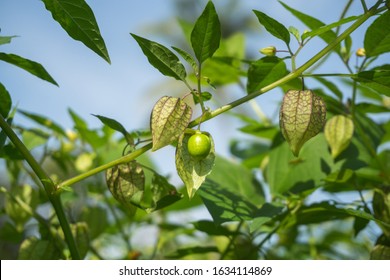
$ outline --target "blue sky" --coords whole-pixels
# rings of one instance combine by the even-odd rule
[[[53,19],[41,1],[21,0],[0,0],[0,27],[2,36],[19,35],[10,44],[2,45],[0,51],[8,53],[14,53],[42,64],[58,83],[58,87],[41,80],[20,69],[0,61],[0,80],[11,94],[13,101],[19,108],[46,116],[58,122],[66,128],[71,128],[72,124],[66,109],[71,108],[93,126],[101,125],[99,121],[90,114],[98,114],[117,119],[129,130],[148,127],[151,108],[160,97],[174,92],[187,91],[179,82],[163,76],[149,64],[136,43],[129,34],[131,32],[157,41],[163,38],[150,31],[151,26],[169,22],[174,31],[181,32],[175,20],[174,0],[154,0],[132,1],[123,0],[109,1],[97,0],[88,2],[94,12],[112,61],[111,65],[106,62],[79,42],[71,39]],[[294,25],[302,32],[306,27],[299,22],[276,1],[243,0],[240,4],[240,13],[250,15],[255,19],[252,9],[261,10],[278,20],[286,26]],[[346,1],[335,4],[325,1],[285,0],[286,4],[318,18],[327,24],[337,20]],[[221,120],[217,118],[203,126],[212,131],[216,142],[220,143],[219,152],[226,153],[228,135],[236,134],[236,129],[239,125],[229,125],[228,131]],[[273,45],[284,49],[283,43],[262,31],[259,24],[258,29],[247,38],[248,50],[256,51],[262,47]],[[255,99],[270,116],[274,111],[282,93],[277,89]],[[314,39],[302,52],[298,60],[298,65],[322,48],[324,42]],[[361,14],[360,1],[355,1],[348,15]],[[354,49],[363,45],[363,34],[358,32],[354,39]],[[232,99],[242,96],[242,92],[232,89],[228,97]],[[224,0],[214,0],[217,10],[221,14]],[[20,115],[15,122],[28,122]],[[322,68],[323,72],[335,72],[332,68]],[[237,110],[249,110],[244,105]],[[202,8],[206,1],[199,1]],[[169,46],[173,42],[163,41]],[[343,67],[335,70],[343,72]]]

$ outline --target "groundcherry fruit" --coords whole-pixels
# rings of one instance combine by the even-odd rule
[[[211,141],[209,137],[205,134],[199,131],[196,131],[189,139],[187,144],[188,152],[193,158],[198,159],[202,159],[206,158],[209,154],[211,149]]]

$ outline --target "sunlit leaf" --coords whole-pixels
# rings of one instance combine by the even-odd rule
[[[141,48],[143,52],[148,59],[149,63],[162,73],[163,75],[172,77],[178,80],[185,80],[186,74],[185,68],[181,63],[178,58],[174,53],[164,46],[158,43],[141,37],[131,33],[131,35],[137,42]]]
[[[248,70],[248,74],[247,91],[249,93],[255,92],[263,87],[272,83],[283,77],[287,74],[287,70],[284,61],[276,57],[264,57],[252,63],[251,64]]]
[[[192,31],[191,36],[191,43],[196,57],[199,63],[203,63],[206,59],[210,58],[219,47],[221,36],[221,29],[219,19],[214,5],[212,1],[209,1],[206,6],[202,13],[197,20]]]
[[[367,29],[365,34],[364,43],[364,48],[366,52],[366,57],[371,57],[385,53],[390,51],[390,11],[387,11],[378,17]]]
[[[109,55],[106,46],[102,37],[93,12],[87,3],[83,0],[41,0],[44,2],[46,9],[50,11],[54,20],[56,20],[68,34],[72,38],[81,42],[86,46],[108,62],[110,63]]]
[[[255,10],[253,10],[259,21],[265,28],[268,32],[277,38],[281,39],[282,40],[288,45],[290,42],[290,34],[287,28],[279,22],[278,21],[259,11]]]
[[[58,86],[57,82],[54,80],[41,64],[38,63],[19,56],[14,54],[12,54],[0,53],[0,60],[7,62],[25,70],[35,76],[53,84]]]

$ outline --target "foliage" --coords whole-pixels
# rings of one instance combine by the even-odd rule
[[[208,1],[195,23],[180,22],[188,39],[188,48],[168,47],[135,34],[131,34],[151,65],[164,75],[184,84],[189,89],[182,97],[158,96],[149,102],[155,105],[151,113],[150,131],[130,130],[111,117],[95,115],[102,123],[101,128],[93,128],[73,110],[68,109],[75,128],[68,132],[59,124],[43,115],[18,109],[4,85],[0,83],[0,154],[2,167],[1,176],[1,258],[38,259],[168,259],[177,258],[200,259],[385,259],[390,256],[390,120],[389,115],[390,65],[377,63],[390,51],[390,13],[384,1],[380,0],[370,7],[362,0],[362,12],[360,16],[345,17],[347,6],[338,21],[326,24],[281,2],[282,6],[311,30],[301,32],[294,26],[287,27],[267,14],[255,9],[252,15],[268,33],[285,44],[285,50],[265,46],[259,51],[266,56],[257,60],[245,57],[244,34],[239,31],[229,37],[224,37],[218,12],[212,1]],[[231,159],[218,154],[218,142],[213,142],[213,131],[202,132],[207,142],[207,152],[198,158],[193,156],[187,141],[201,130],[202,124],[237,107],[276,87],[290,94],[283,101],[280,123],[264,115],[257,119],[237,113],[232,115],[242,122],[241,132],[248,136],[231,139]],[[81,42],[109,63],[110,58],[91,8],[82,0],[44,0],[45,6],[70,37]],[[176,146],[176,171],[184,183],[174,186],[168,176],[160,175],[153,162],[154,152],[169,145]],[[0,53],[0,60],[15,65],[48,82],[58,85],[41,64],[13,54]],[[205,105],[230,84],[241,86],[245,96],[213,110]],[[347,73],[318,73],[313,66],[327,62],[328,54],[335,54],[346,67]],[[303,64],[297,65],[297,57],[313,38],[320,38],[327,44]],[[363,51],[353,52],[351,34],[374,15],[375,19],[365,30]],[[180,218],[182,214],[196,213],[197,218],[202,209],[207,209],[211,219],[198,218],[192,223]],[[13,123],[15,114],[22,114],[37,125],[29,127]],[[14,36],[2,36],[0,44],[11,44]],[[191,106],[200,106],[201,114],[192,119],[194,110]],[[335,80],[344,82],[347,90],[341,90]],[[137,234],[144,234],[140,245],[135,241]],[[370,231],[375,243],[364,238]],[[376,117],[377,113],[385,114],[381,119]]]

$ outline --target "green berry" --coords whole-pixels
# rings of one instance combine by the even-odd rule
[[[196,132],[196,133],[189,138],[187,146],[188,150],[188,152],[193,158],[198,159],[202,159],[206,158],[209,154],[211,149],[211,141],[209,137],[205,134],[204,134],[199,131]]]

